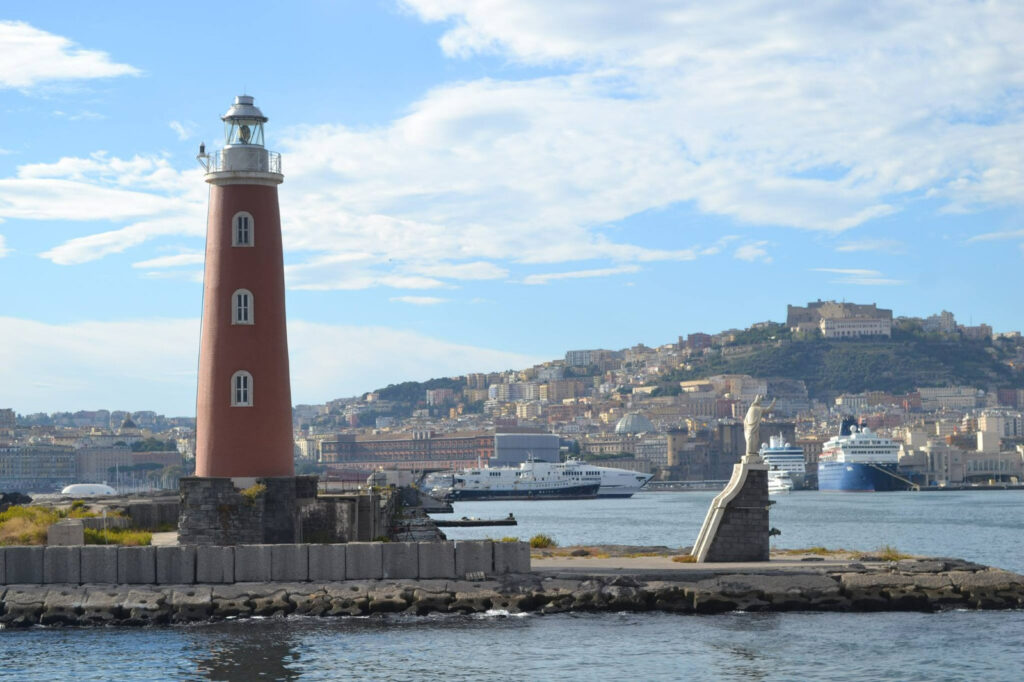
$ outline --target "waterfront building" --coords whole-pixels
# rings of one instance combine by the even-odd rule
[[[438,434],[430,430],[418,430],[411,433],[376,435],[339,434],[321,442],[321,462],[332,468],[373,470],[380,466],[391,466],[395,468],[422,470],[456,469],[476,465],[478,461],[489,461],[493,455],[495,447],[494,434],[483,432],[459,432],[448,434]]]
[[[62,445],[43,444],[20,446],[14,445],[0,447],[0,492],[55,492],[74,482],[77,474],[75,450],[71,447]]]

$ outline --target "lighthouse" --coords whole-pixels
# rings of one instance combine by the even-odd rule
[[[256,105],[252,96],[239,95],[224,116],[224,148],[208,155],[201,146],[199,158],[206,171],[209,195],[202,323],[198,378],[196,440],[196,477],[246,479],[294,476],[291,402],[285,304],[281,225],[277,188],[283,181],[280,155],[264,148],[264,124],[269,120]]]

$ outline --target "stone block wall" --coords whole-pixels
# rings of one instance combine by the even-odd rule
[[[709,549],[705,561],[715,562],[768,561],[770,556],[769,513],[770,501],[767,490],[767,471],[753,469],[747,472],[747,478],[739,492],[727,505]]]
[[[461,541],[457,542],[312,544],[212,546],[126,547],[92,545],[67,547],[0,547],[0,585],[81,584],[163,585],[224,584],[247,582],[325,582],[345,580],[415,579],[465,579],[468,574],[496,575],[531,572],[529,543],[520,542]]]

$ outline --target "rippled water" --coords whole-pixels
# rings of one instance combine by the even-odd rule
[[[863,493],[824,493],[816,491],[800,491],[775,497],[769,522],[782,532],[771,543],[779,549],[820,546],[868,551],[887,545],[908,553],[964,558],[1024,573],[1024,491],[979,491]],[[526,539],[538,533],[549,533],[561,544],[635,544],[680,547],[693,545],[714,492],[661,493],[643,492],[630,498],[569,501],[455,502],[453,515],[435,515],[435,519],[469,517],[498,518],[514,512],[520,524],[514,527],[474,528],[444,528],[451,539],[514,536]]]
[[[833,614],[794,613],[687,616],[668,614],[562,614],[554,616],[398,616],[348,619],[273,619],[145,629],[39,629],[0,631],[0,680],[298,679],[477,680],[488,679],[565,680],[633,679],[766,680],[1019,680],[1024,662],[1024,611],[945,613]],[[957,556],[1024,572],[1024,492],[970,492],[843,495],[800,492],[778,497],[771,523],[783,530],[778,547],[824,546],[869,549],[888,544],[909,552]],[[521,522],[516,528],[449,529],[451,537],[553,534],[562,544],[599,543],[691,545],[712,495],[708,493],[645,493],[628,500],[555,501],[512,503],[457,503],[454,516],[496,517],[514,512]]]

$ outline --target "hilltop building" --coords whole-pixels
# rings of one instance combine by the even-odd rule
[[[893,319],[892,310],[878,308],[876,304],[859,304],[830,301],[811,302],[805,307],[787,305],[787,325],[793,332],[803,332],[819,330],[825,338],[847,338],[865,336],[891,336],[892,323]]]

